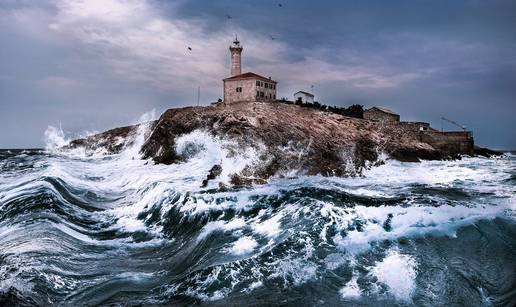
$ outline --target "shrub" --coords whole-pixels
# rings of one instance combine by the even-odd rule
[[[278,100],[278,102],[289,104],[294,104],[302,107],[313,108],[323,111],[331,112],[345,116],[357,118],[363,118],[364,111],[363,106],[358,104],[354,104],[345,109],[345,107],[329,106],[322,104],[316,100],[314,103],[304,103],[299,99],[294,102],[290,101],[283,97],[282,99]]]
[[[344,115],[357,118],[363,118],[363,116],[364,110],[362,105],[355,104],[353,105],[352,105],[346,109],[345,108],[345,113]]]

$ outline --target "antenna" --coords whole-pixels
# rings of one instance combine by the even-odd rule
[[[445,117],[441,117],[441,124],[442,126],[442,121],[445,121],[450,123],[460,128],[464,131],[466,131],[466,126],[461,125],[454,121],[446,118]]]

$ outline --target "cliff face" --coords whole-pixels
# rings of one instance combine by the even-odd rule
[[[214,106],[202,107],[190,107],[167,110],[157,121],[150,123],[150,129],[141,150],[144,159],[152,158],[156,163],[172,164],[185,160],[184,155],[176,150],[178,137],[197,130],[202,130],[217,138],[230,140],[242,149],[256,149],[260,153],[258,162],[232,177],[235,184],[288,173],[294,171],[310,175],[318,174],[339,176],[357,173],[366,165],[377,161],[379,154],[383,153],[394,159],[402,161],[417,161],[421,159],[443,159],[467,152],[445,151],[433,147],[428,143],[422,142],[420,133],[412,128],[396,123],[380,123],[297,106],[277,103],[239,103],[228,105],[220,104]],[[115,152],[121,149],[119,139],[128,137],[136,126],[113,129],[87,139],[73,141],[72,146],[82,146],[91,147],[104,144],[111,151]]]
[[[428,144],[419,141],[418,133],[395,124],[382,124],[302,107],[277,103],[236,103],[238,104],[172,109],[166,111],[156,123],[142,149],[144,158],[151,158],[158,163],[175,163],[182,159],[175,149],[175,141],[178,136],[199,129],[205,130],[217,137],[226,138],[236,141],[243,147],[254,147],[264,145],[266,150],[261,157],[263,164],[244,175],[260,178],[267,178],[273,175],[298,169],[308,174],[341,175],[358,170],[368,162],[376,161],[379,153],[383,152],[396,159],[406,161],[416,161],[420,159],[440,159],[445,157],[445,153],[438,151]]]

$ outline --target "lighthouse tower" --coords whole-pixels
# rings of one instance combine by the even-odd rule
[[[237,37],[235,37],[235,39],[229,49],[231,53],[231,69],[230,74],[231,77],[236,76],[241,74],[241,55],[243,48],[240,44]]]

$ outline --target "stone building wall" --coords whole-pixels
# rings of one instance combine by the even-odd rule
[[[224,102],[229,103],[241,101],[255,101],[256,91],[255,89],[256,87],[253,79],[240,79],[238,80],[232,80],[224,81]],[[242,90],[241,92],[237,92],[236,88],[241,88]]]
[[[430,128],[430,124],[425,122],[400,122],[399,124],[408,128],[414,131],[428,131],[426,130],[436,131],[438,131],[431,127]]]
[[[364,111],[364,119],[383,122],[397,122],[400,120],[400,116],[396,114],[387,113],[377,109],[373,108],[369,109]]]
[[[473,155],[474,153],[474,142],[473,137],[471,132],[467,131],[460,131],[446,132],[434,131],[431,130],[427,131],[421,131],[419,134],[421,142],[425,142],[431,145],[435,148],[444,152],[451,156],[463,153]]]
[[[255,84],[255,93],[256,101],[266,101],[275,100],[276,98],[276,84],[272,80],[268,81],[262,80],[254,80]],[[258,92],[262,92],[264,93],[263,97],[257,93]],[[257,85],[257,82],[260,82],[260,86]],[[264,85],[267,84],[267,86]]]
[[[228,80],[224,81],[224,102],[229,103],[244,101],[268,101],[276,99],[276,84],[271,81],[268,82],[263,80],[251,79],[238,79],[236,80]],[[241,92],[237,92],[237,88],[241,88]],[[260,86],[256,85],[258,80],[260,82]],[[274,84],[274,89],[269,85]],[[263,97],[259,94],[263,92]],[[269,84],[265,87],[265,83]]]

